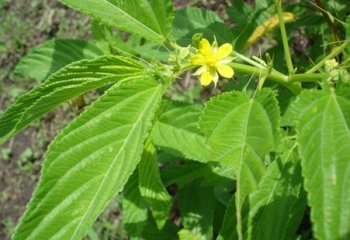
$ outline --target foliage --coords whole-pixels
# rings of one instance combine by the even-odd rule
[[[316,10],[301,3],[287,5],[288,9],[284,12],[280,1],[255,1],[255,8],[240,0],[229,9],[229,15],[237,24],[232,27],[214,13],[203,9],[191,8],[173,11],[170,0],[104,0],[72,1],[60,0],[66,5],[92,17],[93,41],[55,39],[39,45],[20,61],[16,69],[18,73],[44,82],[16,100],[0,118],[0,143],[4,143],[43,115],[62,103],[96,89],[101,95],[56,136],[48,148],[42,168],[40,181],[25,212],[16,228],[13,239],[81,239],[87,234],[91,237],[90,227],[112,199],[120,196],[123,209],[123,226],[130,239],[272,239],[348,239],[350,235],[350,135],[349,54],[349,19],[334,20],[333,12],[345,15],[341,0],[336,7],[316,0]],[[174,101],[169,93],[175,79],[187,71],[200,67],[194,75],[200,75],[201,85],[208,85],[213,81],[216,87],[223,87],[221,76],[232,79],[233,73],[239,83],[234,92],[225,87],[222,93],[213,96],[202,105],[200,95],[191,103]],[[300,28],[310,31],[320,19],[325,41],[340,40],[317,52],[308,49],[308,55],[318,63],[314,65],[291,51],[288,32]],[[262,43],[265,58],[250,55],[255,42],[266,41],[266,35],[271,41],[270,45]],[[303,17],[313,14],[321,8],[326,8],[311,26]],[[303,227],[311,220],[311,229]],[[126,41],[120,36],[125,36],[123,30],[128,32]],[[212,46],[206,38],[211,38]]]

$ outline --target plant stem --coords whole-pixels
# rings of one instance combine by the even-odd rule
[[[235,51],[233,51],[233,55],[246,62],[256,67],[260,68],[264,68],[266,67],[257,62],[239,53]]]
[[[295,82],[289,82],[289,77],[273,69],[270,73],[267,69],[263,69],[256,67],[238,63],[231,63],[229,64],[235,71],[252,75],[261,75],[259,74],[265,75],[267,79],[274,81],[284,86],[294,93],[297,94],[302,90],[299,83]]]
[[[290,82],[318,82],[322,81],[323,75],[324,74],[318,73],[306,73],[304,74],[298,74],[290,75],[288,79],[289,81]]]
[[[288,89],[295,94],[299,94],[302,89],[300,85],[301,82],[320,82],[323,78],[323,74],[319,73],[313,73],[293,74],[288,76],[274,69],[269,69],[264,67],[262,68],[244,64],[232,62],[228,64],[237,72],[243,73],[255,76],[262,76],[269,80],[271,80],[284,86]],[[188,64],[181,69],[176,75],[177,78],[180,74],[186,71],[196,67],[190,64]]]
[[[322,67],[323,67],[326,61],[333,58],[337,56],[341,53],[342,53],[345,48],[350,44],[350,38],[343,43],[343,44],[339,46],[334,48],[329,55],[322,59],[322,60],[309,70],[305,73],[313,73],[320,69]]]
[[[277,13],[278,15],[280,28],[282,40],[285,56],[286,61],[288,69],[289,74],[293,74],[294,72],[293,63],[292,65],[292,60],[288,43],[288,39],[286,31],[285,24],[282,12],[282,7],[281,0],[277,0],[276,3]]]

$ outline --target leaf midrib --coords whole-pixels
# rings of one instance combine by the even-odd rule
[[[130,140],[130,136],[134,135],[134,131],[138,128],[137,127],[142,120],[144,115],[146,115],[147,111],[152,104],[158,94],[159,89],[160,91],[161,85],[158,85],[155,89],[153,88],[148,89],[148,91],[154,91],[153,95],[146,106],[144,108],[139,117],[132,127],[122,146],[120,147],[118,152],[116,156],[111,163],[109,168],[102,181],[99,188],[98,188],[85,213],[82,217],[80,222],[79,223],[70,239],[74,240],[80,229],[82,225],[86,220],[93,207],[92,207],[94,202],[96,201],[96,198],[102,189],[108,176],[110,175],[110,171],[112,170],[115,163],[119,157],[120,154]]]
[[[145,25],[141,22],[130,15],[119,7],[115,5],[108,1],[104,0],[104,2],[108,5],[109,5],[118,12],[122,15],[126,17],[138,25],[142,28],[156,36],[156,37],[162,41],[164,41],[165,40],[163,36],[159,34],[152,29]],[[68,1],[65,1],[68,6],[70,4],[66,2]],[[101,19],[103,21],[100,17],[99,19]]]
[[[29,112],[39,103],[41,102],[43,98],[48,97],[58,92],[63,90],[64,89],[69,88],[73,85],[66,85],[68,86],[64,86],[54,89],[54,91],[53,92],[47,95],[40,96],[30,107],[26,108],[24,112],[22,112],[18,118],[17,122],[11,131],[10,131],[3,137],[9,136],[23,129],[23,126],[21,126],[20,123],[23,125],[24,117],[26,117],[28,113]],[[84,82],[74,85],[75,88],[83,87],[90,84],[101,82],[101,86],[104,86],[112,83],[112,78],[117,77],[115,76],[108,76],[99,79],[95,79],[87,82]],[[140,76],[136,75],[135,76],[131,76],[119,81],[124,81],[140,78]],[[54,108],[63,103],[64,101],[58,103],[51,108]],[[119,82],[118,81],[117,79],[115,83]],[[82,94],[86,92],[88,91],[84,91]],[[106,82],[109,81],[111,82]],[[46,89],[41,89],[44,90]],[[90,91],[92,90],[87,90]]]
[[[274,195],[274,193],[276,189],[279,182],[280,181],[275,181],[275,183],[270,193],[266,202],[263,207],[263,210],[261,216],[263,216]],[[287,169],[287,165],[286,163],[283,167],[282,171],[281,169],[279,176],[278,177],[279,180],[284,174],[284,173]],[[286,159],[289,159],[291,155],[294,151],[294,147],[288,151],[288,153]],[[262,218],[259,218],[259,220],[257,224],[256,223],[256,227],[258,230],[260,223],[261,225]],[[253,237],[255,236],[257,232],[254,232],[253,235],[252,239],[257,239]]]
[[[243,239],[242,219],[241,212],[241,202],[242,200],[240,194],[241,190],[240,187],[242,166],[243,166],[243,160],[245,150],[246,142],[247,129],[248,127],[249,119],[251,112],[252,106],[254,102],[253,100],[250,100],[248,106],[249,107],[245,118],[243,134],[242,145],[239,162],[238,168],[237,179],[236,202],[235,200],[237,215],[236,213],[237,221],[237,233],[240,240]]]

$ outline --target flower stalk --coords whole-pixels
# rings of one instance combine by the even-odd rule
[[[287,34],[286,32],[285,23],[282,10],[282,5],[281,0],[277,0],[276,4],[277,12],[279,20],[281,34],[283,47],[284,49],[285,57],[289,74],[294,74],[295,72],[295,70],[294,70],[291,56],[289,47]]]
[[[333,49],[329,55],[328,55],[324,58],[318,63],[313,67],[306,72],[307,73],[313,73],[317,71],[321,68],[323,67],[327,60],[329,60],[337,56],[344,51],[344,49],[350,45],[350,39],[348,39],[341,45]]]
[[[266,76],[266,79],[271,80],[284,86],[289,89],[289,90],[295,94],[296,94],[300,93],[302,89],[299,83],[297,82],[292,82],[290,81],[288,76],[274,69],[273,68],[270,72],[268,69],[264,68],[258,68],[254,66],[250,66],[245,64],[237,63],[232,62],[232,63],[228,64],[237,72],[239,72],[249,74],[255,76]]]

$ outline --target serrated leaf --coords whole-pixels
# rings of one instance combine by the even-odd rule
[[[179,45],[186,46],[192,43],[192,36],[196,33],[203,33],[206,38],[213,40],[214,35],[220,44],[227,42],[231,42],[233,39],[233,35],[231,31],[228,27],[214,12],[198,8],[191,7],[187,8],[181,9],[175,12],[175,17],[173,27],[173,37]]]
[[[299,98],[290,104],[290,106],[287,111],[283,117],[283,122],[289,126],[294,126],[301,117],[302,117],[303,113],[301,110],[305,106],[309,105],[310,104],[321,96],[322,96],[322,92],[317,90],[309,90],[310,95],[306,98],[299,99],[301,98]]]
[[[265,171],[265,167],[263,161],[265,155],[274,149],[274,128],[266,111],[259,101],[257,101],[258,97],[251,99],[246,93],[240,92],[225,93],[215,98],[208,102],[201,117],[200,124],[203,131],[208,138],[207,143],[211,147],[214,160],[225,163],[225,164],[234,168],[237,180],[236,200],[237,218],[237,229],[239,237],[242,238],[242,219],[241,212],[243,204],[247,195],[257,189],[259,181]],[[264,99],[264,95],[260,98]]]
[[[171,53],[168,49],[163,46],[160,46],[159,44],[151,42],[147,42],[142,45],[131,48],[130,50],[136,54],[137,54],[145,58],[154,59],[156,59],[160,61],[165,62],[170,58]]]
[[[182,229],[178,232],[179,240],[201,240],[202,238],[189,230],[185,229]]]
[[[348,239],[350,236],[350,170],[350,131],[349,127],[350,121],[350,101],[332,92],[328,93],[314,90],[315,91],[304,91],[300,96],[296,104],[299,108],[300,116],[297,126],[297,139],[302,159],[302,170],[304,178],[304,185],[308,195],[308,203],[311,208],[311,219],[313,223],[313,229],[315,238],[320,239]]]
[[[25,56],[21,58],[14,71],[14,73],[22,76],[26,78],[40,80],[40,81],[45,80],[48,76],[62,68],[67,65],[80,60],[87,59],[93,59],[103,54],[103,52],[94,45],[88,42],[83,40],[63,39],[54,39],[45,42],[35,47]]]
[[[273,133],[273,139],[274,145],[273,149],[276,151],[278,147],[281,142],[281,127],[280,129],[281,121],[281,112],[280,110],[276,92],[269,88],[262,88],[255,97],[255,100],[259,102],[266,112],[267,115],[270,121]]]
[[[106,204],[124,185],[129,177],[134,171],[141,157],[144,141],[151,127],[153,117],[165,88],[150,77],[143,80],[137,80],[125,82],[115,85],[106,92],[100,99],[95,102],[67,127],[61,133],[51,144],[46,155],[39,184],[25,213],[20,222],[15,234],[14,239],[65,239],[81,239],[103,209]]]
[[[234,226],[236,226],[237,225],[236,210],[235,198],[233,197],[229,203],[226,210],[224,217],[223,225],[217,238],[215,239],[219,240],[234,239],[238,239],[237,232]]]
[[[173,14],[171,2],[168,0],[135,0],[131,1],[119,0],[86,0],[82,1],[78,0],[59,0],[64,4],[106,24],[117,28],[137,34],[147,39],[163,43],[170,33],[173,18]]]
[[[18,98],[15,103],[11,105],[0,119],[0,144],[4,142],[24,128],[33,121],[51,110],[61,103],[81,94],[94,89],[123,80],[138,79],[144,77],[146,71],[144,66],[133,60],[128,58],[112,56],[105,56],[90,60],[85,60],[71,64],[54,74],[45,82],[24,95]]]
[[[164,184],[167,187],[171,185],[176,184],[178,188],[182,188],[187,184],[201,177],[206,175],[210,171],[210,167],[206,164],[201,163],[192,161],[187,161],[182,164],[174,163],[173,163],[161,169],[161,173]]]
[[[173,222],[167,221],[164,227],[160,230],[155,223],[152,218],[149,218],[149,220],[143,232],[143,239],[150,240],[178,240],[177,234],[178,228]]]
[[[298,156],[293,145],[289,143],[284,146],[282,155],[273,162],[267,169],[259,184],[258,190],[249,195],[249,209],[246,210],[245,223],[246,230],[244,239],[267,239],[265,240],[295,239],[295,234],[305,210],[306,201],[302,187],[302,182],[301,169]]]
[[[201,113],[200,108],[196,106],[184,103],[168,101],[167,100],[161,109],[161,113],[153,128],[152,135],[153,142],[158,146],[166,149],[172,152],[190,159],[203,162],[207,162],[210,161],[210,155],[208,146],[205,143],[205,137],[201,134],[197,125],[199,117]]]
[[[189,230],[193,235],[197,239],[211,239],[212,237],[214,212],[215,202],[213,190],[211,186],[203,186],[200,179],[199,179],[188,184],[178,192],[178,198],[181,216],[182,223],[185,229]]]
[[[347,99],[350,99],[350,86],[346,86],[342,85],[343,86],[337,87],[336,92],[337,95],[340,96],[341,96]]]
[[[273,149],[273,133],[275,128],[272,124],[268,115],[261,103],[255,99],[250,99],[246,93],[236,92],[232,92],[223,94],[217,97],[212,98],[207,104],[201,116],[199,123],[201,129],[207,137],[207,143],[210,147],[213,160],[224,163],[235,168],[236,172],[238,172],[241,156],[241,152],[248,144],[252,154],[259,158],[264,157],[266,153]]]
[[[193,34],[196,30],[200,29],[204,29],[216,22],[220,22],[223,23],[223,20],[217,15],[211,11],[199,8],[192,7],[188,7],[183,9],[177,10],[175,13],[175,17],[173,25],[173,36],[175,40],[179,40],[189,34]]]
[[[232,29],[233,34],[235,37],[235,49],[239,51],[245,50],[244,46],[256,27],[257,26],[270,16],[270,14],[267,10],[269,4],[262,3],[263,0],[255,1],[255,7],[254,9],[247,3],[241,0],[237,0],[228,10],[228,14],[233,20],[236,24]]]
[[[350,39],[350,16],[348,15],[346,19],[345,25],[344,25],[346,36],[345,34],[345,39]],[[348,59],[350,55],[350,51],[348,47],[344,49],[344,53],[347,59]]]
[[[254,10],[249,4],[242,0],[236,0],[234,6],[233,4],[230,8],[229,7],[227,12],[229,16],[234,22],[236,24],[244,25],[248,23],[247,20],[247,16],[248,16],[254,12]]]
[[[232,168],[228,168],[227,166],[222,166],[218,164],[210,163],[203,163],[192,161],[185,161],[180,163],[176,162],[169,163],[165,167],[161,169],[161,175],[165,186],[167,187],[171,185],[176,184],[178,188],[183,188],[187,184],[199,178],[203,178],[202,185],[213,185],[217,186],[227,181],[232,181],[234,174]]]
[[[147,222],[148,214],[147,203],[142,197],[138,186],[139,182],[138,175],[136,171],[129,179],[124,188],[122,203],[123,205],[122,211],[123,217],[122,216],[124,226],[128,233],[128,236],[132,238],[137,238],[141,237],[142,232]]]
[[[145,147],[141,162],[139,164],[138,168],[139,182],[139,186],[141,195],[150,205],[152,210],[152,214],[156,221],[158,227],[161,229],[164,225],[169,216],[172,205],[172,199],[163,184],[160,176],[158,164],[157,159],[157,153],[151,141],[146,141]]]
[[[93,19],[91,22],[91,36],[94,42],[98,48],[102,50],[106,54],[111,54],[111,51],[110,44],[113,40],[115,36],[114,37],[112,33],[113,31],[112,27],[107,26],[98,21]]]

